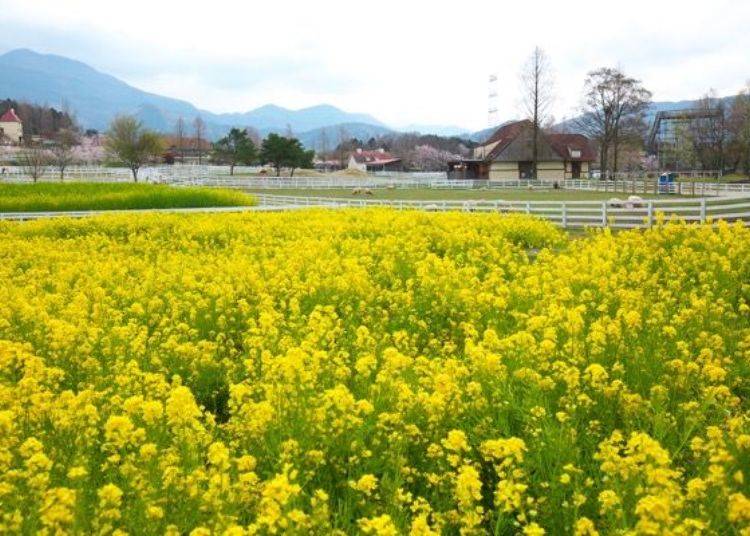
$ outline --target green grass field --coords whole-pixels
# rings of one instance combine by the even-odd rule
[[[425,188],[416,189],[374,189],[372,196],[352,195],[352,189],[247,189],[251,192],[278,195],[325,197],[358,198],[400,200],[496,200],[500,199],[510,201],[520,200],[541,201],[605,200],[615,197],[626,198],[630,193],[616,192],[595,192],[564,190],[522,190],[500,189],[458,189],[454,190]],[[659,195],[637,193],[643,198],[655,198]]]
[[[37,184],[0,184],[0,212],[32,212],[55,211],[149,209],[162,208],[188,208],[218,206],[247,206],[256,204],[256,200],[249,194],[234,190],[187,187],[178,188],[162,185],[157,185],[126,183],[41,183]]]

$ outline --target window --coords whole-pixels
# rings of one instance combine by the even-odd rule
[[[573,158],[580,158],[581,156],[581,151],[579,150],[570,150],[571,156]]]

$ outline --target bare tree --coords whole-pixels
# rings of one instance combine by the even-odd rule
[[[177,153],[179,157],[179,161],[182,163],[184,162],[184,154],[186,131],[185,123],[183,117],[179,116],[175,124],[175,141]]]
[[[59,172],[61,183],[64,179],[65,169],[73,162],[75,158],[73,150],[76,146],[80,144],[80,137],[76,131],[68,129],[63,129],[58,132],[55,137],[55,143],[51,151],[51,160]]]
[[[750,175],[750,80],[746,86],[733,100],[727,123],[728,134],[730,139],[729,146],[729,152],[734,169],[742,169],[746,175]]]
[[[336,150],[337,150],[339,162],[341,169],[345,168],[347,164],[347,155],[350,149],[349,148],[350,143],[348,131],[343,125],[339,125],[338,130],[338,142]]]
[[[244,128],[250,140],[256,148],[261,146],[262,139],[258,130],[251,126]]]
[[[693,130],[690,123],[680,122],[675,125],[674,137],[675,139],[673,150],[675,163],[675,171],[681,171],[681,168],[694,169],[697,155],[696,150],[696,145]]]
[[[608,159],[611,150],[613,158],[612,172],[617,172],[619,147],[623,141],[638,137],[637,133],[644,128],[643,117],[650,103],[651,93],[642,86],[639,80],[628,77],[617,68],[601,68],[588,74],[584,88],[584,99],[581,116],[576,122],[578,127],[599,143],[600,157],[600,167],[603,179],[609,175],[610,167]]]
[[[21,153],[19,159],[23,172],[32,179],[35,184],[41,176],[45,174],[50,162],[50,155],[39,143],[29,143]]]
[[[204,144],[206,133],[206,126],[204,121],[200,116],[196,116],[193,122],[194,136],[195,149],[198,156],[198,161],[199,165],[202,164],[202,160],[204,149]]]
[[[329,152],[329,146],[327,130],[326,128],[323,128],[320,133],[318,144],[318,154],[320,159],[324,161],[323,167],[327,172],[327,163],[326,165],[328,150]]]
[[[690,123],[690,128],[696,155],[703,169],[714,169],[722,171],[724,166],[726,130],[724,106],[713,89],[706,94],[695,104],[696,116]]]
[[[138,182],[138,171],[143,164],[156,157],[162,152],[162,145],[161,138],[158,134],[143,127],[142,123],[132,116],[119,116],[114,119],[107,134],[106,149],[110,156],[126,165],[131,171],[135,182]]]
[[[553,81],[550,63],[544,51],[539,47],[535,47],[522,70],[521,77],[523,96],[523,107],[528,119],[533,124],[532,141],[532,179],[536,179],[537,175],[540,131],[549,118],[550,109],[553,102]]]

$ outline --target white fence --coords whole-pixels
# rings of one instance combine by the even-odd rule
[[[512,180],[495,181],[475,180],[381,179],[370,177],[363,179],[339,177],[320,178],[314,177],[299,177],[295,178],[281,177],[247,178],[207,178],[187,179],[173,182],[173,184],[246,189],[353,189],[360,188],[377,189],[390,188],[479,189],[483,188],[496,189],[554,189],[608,192],[624,194],[673,194],[689,196],[726,196],[750,194],[750,184],[736,183],[676,182],[660,184],[654,180],[622,180],[612,181],[578,180],[544,181]]]
[[[143,182],[235,188],[277,189],[422,188],[466,189],[471,188],[512,189],[547,189],[558,188],[568,190],[600,191],[618,193],[657,193],[702,196],[725,196],[750,194],[750,183],[688,182],[674,182],[660,185],[656,179],[628,179],[608,180],[578,179],[529,181],[525,180],[447,180],[444,173],[390,173],[382,175],[370,175],[365,178],[348,177],[344,176],[306,177],[230,176],[228,166],[198,165],[144,166],[139,172],[139,180]],[[97,166],[71,166],[65,170],[64,181],[113,182],[132,182],[132,175],[129,169]],[[0,182],[32,182],[21,167],[3,167],[0,173]],[[49,167],[39,181],[48,182],[59,181],[59,172]],[[258,167],[236,167],[235,173],[258,172]]]
[[[537,183],[541,188],[548,188],[557,186],[562,189],[636,194],[640,193],[671,194],[699,196],[715,196],[745,194],[750,194],[750,183],[687,182],[679,181],[659,184],[658,180],[650,179],[611,180],[604,181],[594,180],[582,180],[568,179],[563,181],[541,181]],[[509,181],[522,188],[521,181]]]
[[[480,200],[458,201],[454,200],[434,201],[359,199],[258,194],[260,205],[269,206],[279,205],[288,206],[342,207],[386,207],[403,210],[521,213],[547,219],[564,228],[582,228],[587,227],[640,228],[653,226],[659,217],[680,219],[689,222],[706,222],[710,220],[741,221],[746,225],[750,225],[750,197],[737,198],[665,199],[614,202],[610,201],[506,201],[500,200],[488,201]]]

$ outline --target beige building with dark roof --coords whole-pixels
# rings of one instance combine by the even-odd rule
[[[347,167],[350,169],[356,169],[362,171],[401,171],[403,168],[401,159],[394,156],[382,149],[372,151],[368,151],[358,148],[350,156]]]
[[[495,180],[522,179],[530,179],[532,172],[533,150],[533,124],[529,121],[525,120],[506,124],[496,130],[484,143],[473,150],[472,158],[449,163],[449,176],[453,178],[471,178]],[[595,153],[586,137],[579,134],[540,133],[537,146],[537,165],[538,179],[547,180],[556,180],[582,178],[588,177],[589,167],[596,157]]]

